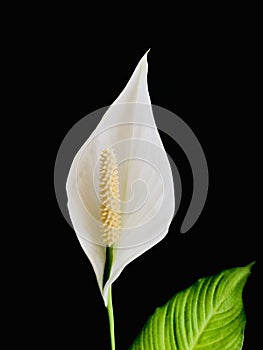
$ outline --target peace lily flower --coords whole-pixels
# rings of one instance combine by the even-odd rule
[[[107,307],[112,284],[118,277],[126,265],[156,244],[165,237],[174,213],[174,192],[171,168],[156,126],[153,116],[147,83],[147,52],[140,61],[128,83],[120,95],[109,108],[94,131],[75,156],[69,172],[66,187],[68,199],[68,208],[73,226],[82,248],[92,264],[105,304]]]

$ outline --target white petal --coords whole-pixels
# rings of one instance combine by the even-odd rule
[[[93,133],[81,148],[74,160],[70,172],[67,184],[67,189],[69,200],[69,209],[74,228],[79,237],[82,246],[91,261],[97,277],[100,289],[102,289],[103,268],[105,260],[105,250],[100,233],[98,183],[98,162],[100,154],[103,148],[113,148],[117,156],[119,163],[120,190],[122,203],[122,231],[116,254],[111,276],[103,291],[103,297],[106,305],[109,285],[116,279],[127,264],[160,241],[166,234],[174,212],[174,193],[172,175],[169,162],[156,127],[153,116],[147,84],[147,55],[146,53],[139,63],[127,85],[120,95],[107,111]]]
[[[137,103],[151,104],[150,98],[148,90],[147,79],[148,66],[147,59],[148,50],[142,58],[136,68],[132,76],[124,89],[119,96],[114,102],[113,104],[134,102]]]
[[[71,166],[66,186],[68,201],[68,207],[71,220],[80,243],[85,253],[89,259],[93,267],[98,283],[99,287],[102,293],[102,285],[105,260],[105,247],[101,244],[94,244],[94,243],[99,235],[100,225],[97,217],[95,220],[92,213],[92,207],[98,205],[96,200],[88,202],[89,206],[88,207],[83,203],[82,198],[79,194],[78,183],[82,183],[82,176],[77,173],[77,167],[79,163],[80,156],[82,152],[83,145],[75,157]],[[89,189],[92,194],[92,186],[88,186],[86,195]],[[80,175],[80,179],[76,178]],[[85,179],[85,172],[83,176]]]

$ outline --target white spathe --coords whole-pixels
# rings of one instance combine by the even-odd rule
[[[68,207],[72,224],[82,247],[93,267],[106,307],[108,298],[108,288],[118,277],[126,265],[156,244],[166,235],[174,213],[174,192],[171,168],[156,126],[153,116],[147,82],[147,52],[140,61],[128,83],[120,95],[109,108],[92,134],[77,153],[70,168],[66,186],[68,201]],[[122,227],[111,272],[111,276],[103,288],[103,275],[106,256],[106,249],[102,239],[100,217],[99,176],[99,160],[101,151],[106,148],[112,148],[116,154],[119,165],[120,194],[122,217]]]

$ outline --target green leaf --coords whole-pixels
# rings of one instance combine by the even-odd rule
[[[178,293],[170,299],[168,303],[161,307],[156,309],[155,313],[149,318],[146,324],[130,349],[131,350],[219,350],[238,350],[242,349],[244,330],[246,319],[242,299],[242,292],[253,263],[245,267],[229,269],[222,272],[216,275],[200,279],[190,287]]]

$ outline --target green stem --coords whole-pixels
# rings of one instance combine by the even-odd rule
[[[114,248],[112,247],[106,247],[106,258],[104,270],[103,281],[103,287],[104,287],[110,276],[114,258]]]
[[[113,312],[112,297],[112,289],[110,285],[108,293],[108,307],[107,305],[108,312],[109,324],[110,330],[111,348],[113,350],[115,350],[115,341],[114,324],[114,316]]]
[[[115,343],[114,322],[113,306],[112,301],[112,286],[110,286],[108,292],[108,303],[107,307],[109,322],[110,333],[111,345],[111,350],[115,350]],[[106,283],[110,276],[114,258],[114,248],[112,247],[106,247],[106,258],[104,272],[103,281],[103,285],[104,287]]]

